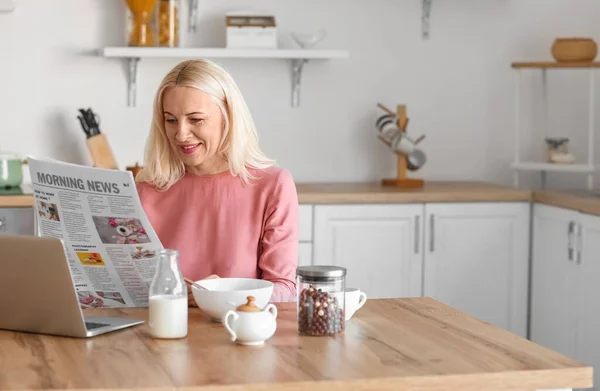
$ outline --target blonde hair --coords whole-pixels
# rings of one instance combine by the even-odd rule
[[[239,177],[244,184],[255,178],[249,172],[249,168],[262,169],[272,166],[276,163],[265,156],[259,147],[256,128],[248,107],[237,85],[228,72],[216,63],[203,59],[183,61],[176,66],[165,76],[158,89],[154,100],[153,119],[146,145],[144,167],[136,177],[136,181],[152,184],[159,190],[166,191],[185,175],[185,166],[174,152],[166,135],[164,126],[163,95],[167,87],[183,86],[195,88],[209,95],[221,111],[224,121],[223,135],[217,153],[222,154],[227,160],[231,174]]]

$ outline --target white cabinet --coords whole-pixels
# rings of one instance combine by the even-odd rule
[[[34,211],[32,207],[8,207],[6,208],[0,208],[0,235],[24,235],[31,236],[35,235],[35,226]]]
[[[574,297],[574,307],[577,315],[574,330],[576,330],[576,349],[574,357],[580,361],[594,367],[594,389],[600,388],[600,283],[600,216],[581,214],[579,227],[576,231],[579,240],[574,240],[575,258],[571,266],[575,271],[575,281],[576,293]]]
[[[312,243],[308,242],[301,242],[299,243],[298,252],[298,266],[308,266],[312,264]]]
[[[524,337],[527,331],[527,307],[528,289],[530,214],[530,203],[507,203],[493,202],[495,203],[438,203],[426,204],[426,220],[424,270],[424,295],[429,296],[480,319]]]
[[[430,296],[480,319],[525,337],[527,330],[528,276],[529,265],[530,204],[526,202],[495,203],[443,203],[332,205],[314,205],[313,247],[313,264],[343,265],[347,270],[347,285],[360,288],[371,298]]]
[[[424,210],[423,204],[385,204],[363,205],[314,205],[314,227],[313,248],[314,264],[325,264],[345,267],[347,271],[346,286],[359,288],[367,294],[369,298],[383,298],[421,296],[422,288],[422,218]]]
[[[298,266],[307,266],[312,264],[312,251],[313,229],[313,205],[303,204],[299,206],[299,214],[298,218],[299,222],[299,236],[298,259]]]
[[[534,342],[571,357],[575,356],[575,339],[573,331],[575,327],[574,299],[575,279],[573,275],[575,271],[572,264],[576,255],[573,246],[575,223],[578,218],[578,212],[559,208],[535,204],[533,218],[532,258],[530,339]]]
[[[560,208],[542,205],[534,205],[534,226],[531,298],[531,340],[596,368],[600,367],[600,303],[598,299],[600,295],[600,217]],[[594,384],[600,384],[600,372],[594,371]]]

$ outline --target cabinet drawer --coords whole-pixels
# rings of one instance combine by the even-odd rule
[[[312,241],[313,221],[313,205],[299,205],[299,242],[308,242]]]
[[[298,254],[298,266],[307,266],[312,265],[312,243],[302,242],[304,243],[299,243]]]
[[[25,207],[23,208],[0,208],[0,235],[23,235],[34,236],[34,219],[33,208],[29,207]]]

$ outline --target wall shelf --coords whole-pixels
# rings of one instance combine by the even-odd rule
[[[553,172],[568,172],[591,173],[595,171],[595,167],[584,164],[560,164],[540,162],[520,162],[511,164],[512,168],[519,171],[530,171]]]
[[[514,159],[510,167],[514,170],[514,186],[519,187],[519,171],[537,171],[541,173],[542,187],[545,187],[546,177],[546,172],[557,172],[586,173],[588,178],[587,187],[590,192],[593,188],[593,175],[597,168],[594,162],[595,111],[595,73],[600,66],[600,62],[575,62],[571,63],[543,62],[515,62],[510,65],[516,71],[515,86],[515,100]],[[589,76],[588,93],[588,116],[587,141],[588,151],[587,162],[575,164],[560,164],[541,162],[522,162],[520,156],[521,113],[520,108],[521,74],[523,70],[531,70],[535,72],[541,72],[542,80],[542,89],[544,116],[541,128],[545,131],[543,136],[547,137],[548,117],[547,70],[560,70],[562,69],[580,69],[587,72]]]
[[[555,62],[515,62],[511,64],[511,68],[518,69],[550,69],[561,68],[568,69],[581,68],[600,68],[600,62],[561,62],[563,63]]]
[[[145,58],[168,58],[191,59],[195,58],[226,59],[276,59],[287,60],[291,61],[292,77],[292,107],[299,106],[301,76],[304,64],[311,60],[320,60],[341,59],[349,57],[348,52],[343,50],[288,49],[238,49],[216,48],[171,48],[149,47],[105,47],[99,51],[99,55],[108,58],[120,58],[128,60],[128,71],[129,75],[128,82],[128,107],[134,107],[136,103],[136,91],[139,60]]]

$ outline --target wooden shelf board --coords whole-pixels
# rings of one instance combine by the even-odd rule
[[[124,58],[242,58],[285,59],[327,59],[348,58],[348,52],[344,50],[282,49],[239,49],[217,48],[172,48],[150,47],[106,47],[99,51],[100,55],[105,57]]]
[[[513,169],[527,171],[542,171],[565,172],[575,172],[590,173],[595,171],[595,167],[584,164],[559,164],[539,162],[521,162],[517,163],[512,163],[511,166]]]
[[[600,62],[537,62],[512,62],[511,67],[516,69],[529,68],[545,69],[552,68],[600,68]]]

